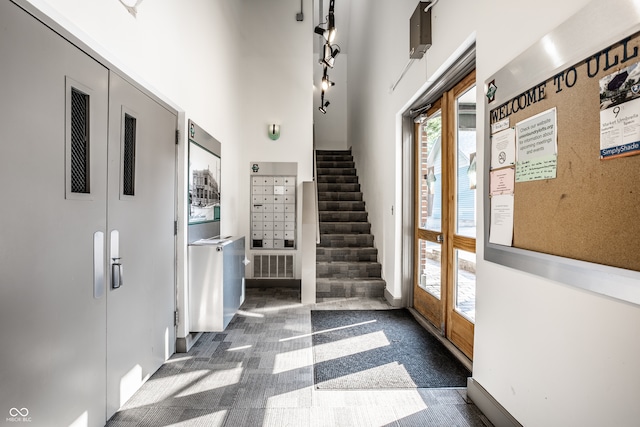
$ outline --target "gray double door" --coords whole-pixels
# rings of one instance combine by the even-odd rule
[[[175,335],[173,316],[175,301],[175,147],[176,113],[157,102],[9,1],[0,1],[0,298],[0,418],[27,418],[31,425],[102,425],[174,351]]]

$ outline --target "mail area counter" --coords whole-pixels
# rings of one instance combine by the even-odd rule
[[[188,245],[189,285],[189,319],[191,332],[219,332],[225,329],[245,299],[245,236],[231,237],[198,240]]]

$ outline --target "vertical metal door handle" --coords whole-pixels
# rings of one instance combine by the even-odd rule
[[[112,289],[117,289],[121,287],[123,283],[122,276],[122,265],[120,262],[120,258],[112,258],[111,270],[112,268],[111,275]]]
[[[119,250],[119,230],[112,230],[110,238],[110,247],[111,269],[111,289],[117,289],[121,287],[123,283],[123,272]]]
[[[93,278],[94,298],[99,299],[104,295],[105,287],[105,272],[104,265],[105,267],[104,250],[104,233],[100,231],[94,232],[94,244],[93,253],[94,257],[93,264],[94,277]]]

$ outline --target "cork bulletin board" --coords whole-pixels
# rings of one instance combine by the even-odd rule
[[[640,4],[631,0],[608,0],[591,2],[499,69],[485,80],[483,182],[484,260],[566,284],[640,305],[640,20]]]
[[[614,117],[627,132],[633,127],[640,129],[640,119],[637,114],[621,112],[612,104],[619,102],[623,105],[636,98],[640,99],[640,34],[636,33],[551,76],[542,82],[490,110],[490,124],[508,120],[511,127],[525,120],[555,107],[556,113],[557,148],[556,178],[515,183],[513,209],[513,246],[519,248],[627,269],[640,271],[640,154],[636,143],[617,150],[621,152],[605,151],[607,157],[601,158],[601,127],[606,125],[601,118],[601,109],[617,109]],[[622,81],[621,87],[607,98],[601,90],[606,81],[614,80],[612,88]]]

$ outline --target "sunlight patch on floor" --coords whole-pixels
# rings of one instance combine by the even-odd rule
[[[227,351],[237,351],[244,350],[248,349],[252,347],[252,345],[243,345],[245,346],[240,346],[227,349]]]
[[[194,394],[225,387],[239,383],[242,376],[243,369],[242,365],[237,367],[228,369],[221,369],[213,371],[206,370],[198,371],[201,375],[199,378],[184,386],[179,392],[174,395],[176,398],[188,396]]]
[[[275,354],[274,365],[272,373],[277,374],[302,368],[313,365],[312,353],[311,348],[307,348]]]
[[[368,388],[379,387],[377,384],[377,379],[386,377],[384,375],[389,375],[389,371],[393,371],[396,379],[398,380],[398,384],[408,384],[412,387],[417,387],[411,376],[407,371],[404,366],[396,362],[388,362],[390,363],[383,364],[367,369],[360,369],[352,374],[343,375],[333,379],[327,380],[326,383],[337,383],[341,384],[358,383],[362,383],[364,382],[369,384]]]
[[[340,340],[329,343],[317,345],[315,347],[315,363],[320,363],[325,361],[344,357],[364,352],[391,345],[383,331],[378,331],[372,333],[361,335]],[[327,357],[328,348],[331,348],[332,357]]]
[[[371,321],[362,322],[350,325],[347,325],[339,327],[318,331],[306,334],[299,335],[291,337],[281,339],[278,341],[282,342],[308,337],[329,332],[341,330],[376,322],[376,320],[369,320]]]
[[[264,314],[258,313],[256,313],[249,311],[239,309],[236,314],[237,315],[241,317],[248,317],[263,318],[265,317]]]

